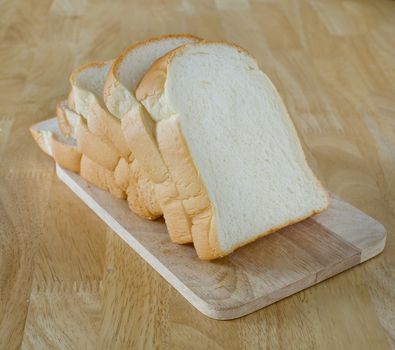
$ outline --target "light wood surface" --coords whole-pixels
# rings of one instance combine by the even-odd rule
[[[197,256],[193,245],[176,245],[171,242],[163,219],[152,222],[131,214],[126,201],[118,199],[88,183],[77,174],[63,169],[57,165],[56,172],[60,179],[117,234],[197,309],[204,314],[214,319],[227,320],[233,319],[249,314],[320,282],[375,256],[383,251],[386,239],[386,230],[381,224],[337,197],[332,195],[330,206],[325,212],[296,224],[290,226],[239,249],[231,255],[216,261],[201,261]]]
[[[149,1],[45,0],[30,1],[14,0],[0,3],[0,337],[0,349],[123,349],[127,348],[200,349],[308,348],[313,349],[395,349],[395,239],[395,116],[395,2],[387,0],[334,1],[330,0],[253,0]],[[187,32],[211,39],[230,39],[253,52],[282,95],[298,130],[310,164],[327,188],[383,224],[388,230],[387,244],[383,253],[370,261],[253,314],[233,321],[216,321],[203,316],[172,288],[62,184],[55,175],[53,162],[36,147],[28,132],[28,126],[53,115],[56,103],[67,95],[69,74],[72,68],[86,62],[111,58],[134,40],[170,32]]]

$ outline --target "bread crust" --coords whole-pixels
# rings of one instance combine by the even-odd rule
[[[113,171],[117,165],[121,156],[115,149],[113,146],[106,142],[98,136],[90,132],[85,124],[81,122],[77,127],[76,133],[77,143],[77,147],[80,152],[87,155],[91,160],[102,166],[108,170]]]
[[[65,110],[68,101],[64,100],[60,102],[59,102],[56,107],[56,115],[59,127],[60,130],[63,136],[67,138],[72,136],[72,133],[71,126],[67,118]]]
[[[59,140],[53,135],[52,136],[50,142],[53,154],[53,157],[56,163],[57,163],[62,167],[76,173],[80,173],[80,168],[81,154],[76,147],[64,143]]]
[[[148,97],[158,95],[163,93],[164,88],[167,77],[167,68],[173,58],[178,55],[181,55],[189,45],[199,46],[212,45],[224,45],[236,48],[238,51],[243,52],[256,61],[256,59],[253,55],[243,48],[233,43],[229,43],[225,41],[211,41],[203,39],[193,44],[186,44],[174,49],[154,62],[141,80],[135,92],[137,100],[140,101],[144,100]]]
[[[178,119],[174,116],[157,122],[157,137],[159,148],[167,165],[172,178],[178,193],[176,200],[182,202],[182,207],[185,211],[189,219],[190,229],[195,249],[200,259],[205,260],[209,260],[221,256],[219,249],[218,240],[215,229],[213,209],[206,191],[190,153],[178,123]]]
[[[158,217],[162,216],[162,211],[156,199],[154,191],[154,185],[147,177],[142,174],[139,166],[136,160],[128,164],[129,172],[129,185],[126,190],[128,195],[128,202],[129,206],[133,212],[142,217],[151,220],[157,219]]]
[[[49,135],[47,135],[51,132],[46,132],[46,133],[41,130],[36,130],[34,125],[29,128],[29,130],[34,140],[43,152],[52,157],[52,151],[50,145],[49,139]]]
[[[122,119],[122,130],[128,143],[130,149],[133,150],[134,157],[139,158],[139,163],[145,174],[151,178],[154,183],[160,183],[166,180],[169,176],[167,167],[163,160],[156,141],[155,130],[156,125],[144,108],[144,107],[140,105],[128,112]]]
[[[97,99],[96,95],[87,91],[92,95],[89,101],[87,117],[88,130],[110,146],[113,146],[120,156],[118,164],[122,166],[123,171],[116,171],[116,179],[120,182],[120,177],[125,175],[124,165],[121,159],[130,160],[127,181],[130,183],[125,187],[126,180],[124,178],[122,186],[128,194],[128,199],[129,207],[139,216],[152,220],[160,217],[162,213],[157,203],[156,198],[152,189],[154,184],[142,173],[137,168],[137,164],[131,151],[128,145],[119,119],[113,116],[104,104]],[[74,71],[69,79],[73,85],[74,94],[78,94],[82,91],[76,81],[78,75],[87,69],[98,68],[103,68],[109,62],[96,62],[82,66]],[[112,161],[108,163],[105,158],[99,163],[111,171],[115,161],[115,155],[112,154]],[[98,162],[97,154],[87,153],[93,151],[85,147],[86,152],[88,156]],[[104,152],[105,155],[109,155],[108,149],[101,148],[100,153]]]
[[[107,77],[103,92],[103,97],[106,104],[109,109],[114,115],[120,119],[122,119],[124,114],[131,108],[133,107],[134,91],[130,91],[120,82],[119,75],[120,67],[127,56],[133,51],[141,47],[143,47],[151,43],[167,39],[188,38],[192,40],[200,41],[201,39],[195,36],[188,34],[173,34],[168,35],[164,35],[151,38],[137,42],[127,47],[114,61]],[[123,97],[123,103],[127,104],[127,107],[122,110],[117,112],[117,102],[115,96],[119,95]]]
[[[143,218],[152,220],[161,216],[161,212],[156,201],[153,191],[153,184],[148,182],[140,178],[136,174],[129,171],[131,164],[127,162],[124,158],[120,158],[118,163],[113,172],[105,168],[93,161],[88,157],[77,150],[76,146],[65,142],[58,138],[56,133],[49,130],[38,129],[35,125],[30,128],[32,136],[42,150],[51,157],[62,167],[77,173],[88,182],[100,188],[109,192],[116,197],[120,199],[126,199],[126,193],[136,192],[138,196],[131,196],[128,200],[129,206],[132,211]],[[82,126],[86,128],[86,125],[81,121]],[[133,157],[130,157],[130,161],[133,161]],[[69,137],[68,142],[73,140]]]
[[[202,39],[196,36],[189,34],[169,34],[150,38],[145,40],[139,41],[125,48],[123,52],[115,59],[110,70],[104,87],[104,91],[103,96],[107,105],[107,99],[110,98],[114,90],[120,88],[122,85],[119,79],[119,71],[120,67],[127,56],[133,51],[148,44],[161,41],[165,39],[170,39],[189,38],[192,40],[200,41]],[[127,88],[123,87],[124,89],[129,90]],[[123,116],[117,116],[120,118]]]
[[[88,128],[95,134],[110,142],[116,148],[119,153],[123,158],[128,159],[131,152],[127,145],[124,135],[122,131],[120,122],[114,118],[111,114],[96,101],[91,104],[91,114],[88,118]]]
[[[158,207],[154,193],[150,190],[149,181],[141,178],[135,179],[136,174],[130,172],[128,161],[131,163],[135,160],[126,143],[124,135],[122,131],[120,122],[111,115],[100,115],[107,112],[98,104],[91,104],[92,117],[88,118],[88,126],[82,125],[78,133],[78,142],[79,146],[88,157],[94,159],[96,163],[99,156],[101,161],[99,164],[104,165],[106,169],[111,170],[115,163],[114,178],[116,183],[128,196],[127,198],[130,209],[136,214],[144,218],[152,220],[161,216],[162,214]],[[119,150],[112,147],[112,142],[105,142],[110,138],[117,140],[122,140],[123,145],[122,148],[128,150],[121,153],[113,152]],[[100,188],[106,188],[103,183]],[[116,188],[116,194],[119,198],[118,191]],[[92,178],[97,181],[96,177]]]
[[[90,97],[90,101],[87,107],[88,111],[84,117],[86,118],[89,130],[94,134],[101,137],[105,141],[113,145],[122,157],[128,159],[130,152],[121,129],[121,126],[119,122],[107,109],[94,93],[81,87],[77,82],[79,75],[85,71],[97,68],[100,69],[111,63],[111,61],[107,61],[105,62],[95,62],[86,64],[73,71],[70,77],[70,82],[73,88],[72,93],[73,96],[72,101],[74,102],[75,97],[83,93],[87,93]]]
[[[166,165],[159,150],[155,135],[155,123],[145,110],[143,106],[139,105],[128,112],[122,119],[122,128],[131,149],[136,157],[139,161],[139,165],[144,172],[155,184],[154,192],[166,222],[170,238],[175,243],[182,244],[192,242],[192,237],[190,229],[190,222],[179,198],[179,194]]]
[[[35,126],[30,127],[30,131],[34,139],[43,152],[52,157],[55,161],[57,163],[64,168],[78,173],[80,168],[80,164],[81,154],[74,145],[64,143],[56,138],[54,134],[50,131],[46,130],[41,130],[35,129]]]
[[[81,158],[80,169],[80,176],[90,183],[104,190],[109,192],[117,198],[122,199],[126,199],[126,194],[122,189],[117,183],[114,176],[114,173],[105,168],[93,161],[88,157],[84,153]]]
[[[155,184],[155,188],[154,192],[165,218],[171,240],[177,243],[188,243],[192,241],[190,229],[189,221],[180,201],[173,203],[172,198],[178,198],[178,193],[169,176],[168,170],[158,149],[155,139],[155,126],[151,118],[146,116],[146,112],[143,107],[138,104],[134,95],[134,91],[130,91],[120,82],[119,75],[120,67],[127,56],[135,50],[148,44],[153,42],[171,38],[190,38],[197,41],[202,40],[192,35],[184,34],[179,35],[170,35],[160,36],[136,43],[126,48],[113,63],[107,78],[104,88],[103,95],[106,105],[112,113],[122,120],[122,129],[129,147],[136,158],[141,169],[136,166],[131,167],[138,173],[144,175],[138,180],[141,187],[143,183],[150,183],[151,179]],[[130,196],[139,197],[138,191],[130,191]],[[124,105],[122,108],[118,104],[117,98],[121,98]]]
[[[242,246],[291,224],[298,222],[326,209],[329,204],[329,196],[312,172],[311,173],[327,199],[326,207],[313,211],[306,215],[290,221],[285,224],[259,234],[246,241],[242,242],[228,251],[222,251],[219,242],[214,210],[209,199],[204,183],[200,177],[189,150],[181,132],[176,116],[161,120],[157,124],[157,137],[160,151],[180,193],[186,211],[191,221],[191,229],[194,245],[200,260],[210,260],[225,256]],[[183,52],[188,45],[184,45],[172,51],[155,62],[147,72],[141,81],[136,91],[136,97],[140,101],[150,98],[158,100],[164,92],[168,67],[172,59]],[[203,41],[193,45],[216,45],[220,44],[234,47],[255,59],[245,50],[236,45],[222,42]],[[287,116],[301,152],[303,153],[296,131],[282,101],[281,103]],[[280,100],[283,101],[277,91],[273,86]],[[309,168],[304,157],[305,165]]]
[[[71,90],[68,96],[66,102],[67,100],[67,103],[68,107],[74,111],[75,111],[75,104],[74,100],[73,93]]]

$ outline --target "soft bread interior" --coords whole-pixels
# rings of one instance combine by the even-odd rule
[[[139,82],[147,70],[152,64],[156,60],[170,51],[182,45],[189,43],[198,41],[198,38],[188,35],[172,35],[154,38],[134,45],[126,49],[115,63],[113,67],[113,73],[118,85],[118,89],[111,88],[112,81],[107,82],[107,87],[111,96],[104,94],[105,101],[107,106],[112,113],[119,118],[122,118],[134,105],[138,103],[135,98],[134,92]]]
[[[112,60],[107,62],[103,62],[93,63],[80,67],[77,71],[74,77],[71,76],[72,84],[78,86],[83,89],[93,92],[96,96],[101,97],[103,96],[103,90],[105,82],[112,64]]]
[[[190,36],[178,36],[173,37],[169,36],[170,37],[158,38],[158,39],[136,48],[129,54],[125,58],[122,65],[119,68],[119,82],[131,91],[135,91],[136,88],[139,82],[145,73],[155,60],[176,48],[183,45],[197,40],[197,38]],[[147,50],[147,46],[149,46],[149,50]]]
[[[141,97],[143,103],[154,119],[160,123],[164,119],[176,117],[195,166],[206,189],[214,212],[220,252],[229,252],[261,235],[305,218],[326,208],[328,204],[327,194],[313,174],[307,164],[294,127],[276,90],[269,79],[259,68],[255,60],[240,48],[220,43],[186,45],[167,58],[164,83],[161,89]],[[140,86],[144,91],[144,78]]]

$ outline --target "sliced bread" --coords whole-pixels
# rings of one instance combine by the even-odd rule
[[[205,42],[187,45],[175,50],[152,65],[136,89],[136,98],[141,101],[156,123],[155,134],[159,149],[175,183],[190,221],[194,245],[200,258],[208,260],[227,255],[239,247],[288,225],[304,219],[328,207],[328,195],[314,175],[307,163],[293,124],[278,93],[268,77],[260,70],[254,58],[238,46],[217,42]]]
[[[108,143],[103,142],[101,138],[89,131],[85,120],[69,106],[72,104],[75,108],[73,96],[69,96],[68,100],[63,101],[57,105],[57,115],[59,126],[63,124],[62,133],[72,138],[76,138],[75,142],[84,153],[80,174],[84,179],[100,188],[108,191],[118,198],[127,198],[130,209],[136,214],[144,218],[152,220],[157,218],[162,215],[155,198],[153,188],[153,184],[145,179],[131,166],[134,159],[130,153],[128,160],[119,157],[118,153],[114,152],[114,148],[108,147]],[[104,167],[97,162],[97,156],[100,156],[100,163],[107,165]],[[113,168],[115,164],[114,172],[107,168]],[[96,151],[100,148],[100,154]],[[92,116],[91,120],[96,117]],[[120,125],[119,121],[116,122]]]
[[[153,62],[166,53],[184,44],[198,41],[201,39],[188,35],[169,35],[150,39],[130,46],[114,61],[105,84],[103,95],[107,107],[112,114],[122,120],[122,128],[128,145],[139,165],[138,172],[155,183],[155,194],[164,215],[170,236],[173,242],[180,243],[187,243],[192,241],[189,219],[180,200],[178,200],[179,194],[156,143],[152,120],[134,96],[134,92],[143,75]]]
[[[108,170],[91,160],[85,155],[78,151],[75,138],[70,137],[66,137],[61,133],[59,123],[58,125],[59,117],[33,125],[30,129],[32,136],[42,150],[53,158],[57,164],[64,168],[80,174],[85,180],[98,187],[108,191],[116,197],[122,199],[126,197],[125,192],[115,179],[114,173]]]
[[[75,140],[69,138],[65,138],[59,131],[56,117],[48,121],[38,123],[30,127],[30,131],[34,139],[41,149],[55,160],[55,162],[64,168],[78,173],[80,170],[81,153],[77,149]]]
[[[123,159],[134,163],[134,157],[126,143],[119,119],[114,117],[109,111],[103,101],[103,92],[104,84],[110,69],[112,61],[91,63],[83,66],[74,71],[71,75],[70,80],[72,87],[72,101],[77,112],[86,117],[87,121],[87,128],[81,126],[79,130],[78,145],[81,152],[87,155],[90,159],[112,171],[118,166],[124,164]],[[144,179],[144,174],[135,171],[135,167],[130,167],[128,179],[130,183],[125,190],[129,194],[127,197],[130,208],[137,214],[145,218],[151,219],[155,219],[163,215],[157,204],[154,192],[150,189],[153,185],[149,186],[150,179]],[[116,173],[127,175],[124,171]]]
[[[128,159],[130,152],[123,135],[120,122],[109,112],[104,103],[103,98],[103,89],[105,81],[112,63],[111,61],[108,62],[98,62],[87,64],[73,71],[70,77],[70,81],[72,88],[72,97],[70,98],[73,102],[75,111],[87,120],[87,130],[103,143],[107,144],[107,148],[113,149],[112,153],[117,155],[118,159],[121,157]],[[96,156],[90,157],[103,166],[110,170],[114,170],[114,163],[109,163],[105,160],[102,162],[99,161],[101,148],[98,150]]]
[[[76,133],[77,125],[83,120],[81,115],[75,112],[75,108],[72,96],[72,93],[70,93],[68,99],[62,101],[57,104],[56,110],[56,114],[58,121],[59,128],[64,137],[69,138],[76,138]]]
[[[80,171],[80,176],[90,183],[104,190],[109,192],[116,197],[120,199],[125,199],[126,195],[125,191],[121,188],[117,182],[113,172],[100,165],[93,161],[84,154],[82,154],[81,160]]]

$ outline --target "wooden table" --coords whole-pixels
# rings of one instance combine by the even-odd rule
[[[124,349],[128,348],[201,349],[307,348],[312,349],[386,349],[395,347],[395,3],[387,0],[365,1],[230,0],[202,1],[131,1],[117,2],[92,0],[14,1],[0,5],[0,328],[0,349]],[[54,174],[54,163],[37,148],[27,130],[30,124],[54,115],[55,104],[69,93],[68,75],[75,66],[94,60],[110,59],[133,41],[154,35],[186,31],[210,39],[229,39],[250,50],[278,88],[296,125],[310,164],[327,188],[384,224],[388,231],[387,247],[379,257],[253,314],[234,321],[216,321],[203,316],[189,304],[61,183]]]

